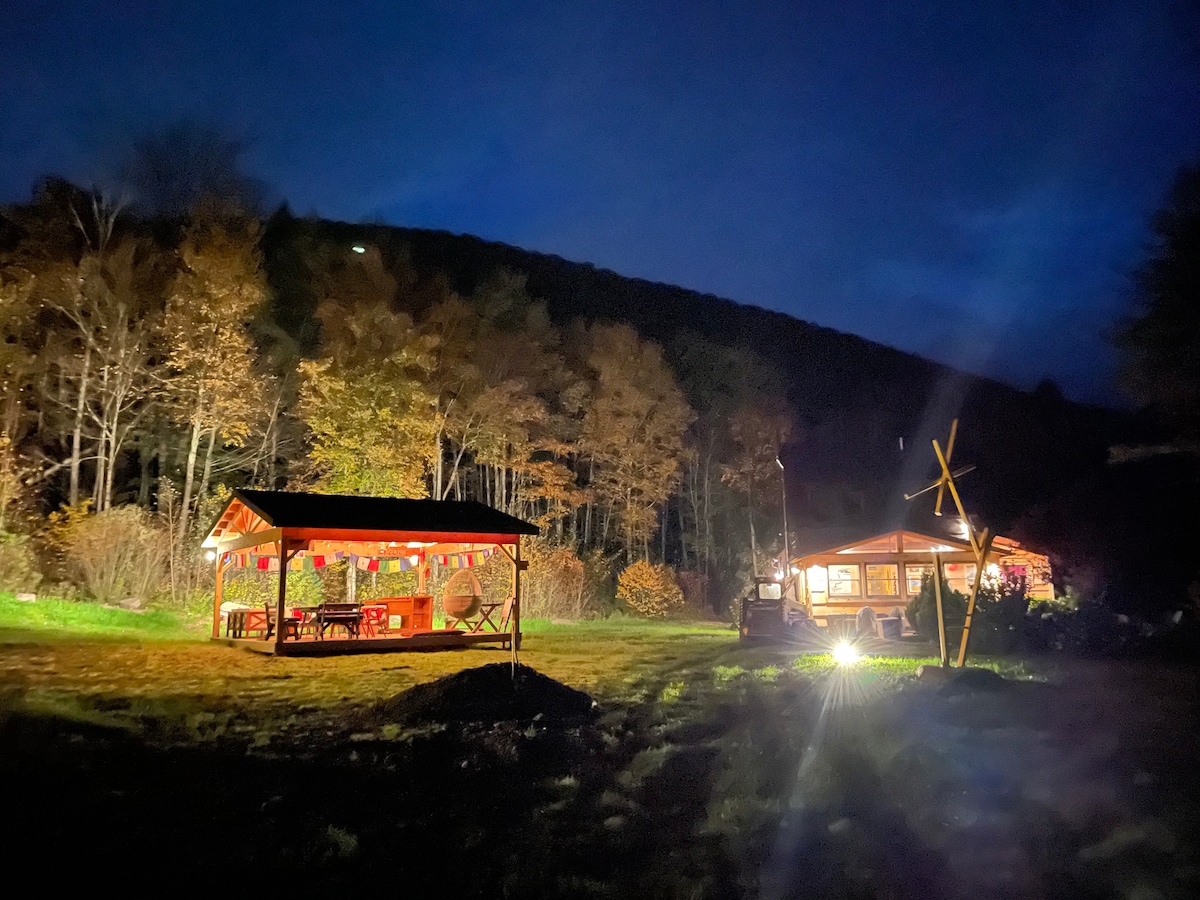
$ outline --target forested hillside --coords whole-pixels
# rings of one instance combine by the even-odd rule
[[[197,540],[224,487],[240,485],[386,495],[474,498],[539,523],[548,542],[611,573],[638,561],[673,565],[695,593],[728,598],[781,547],[781,458],[785,464],[791,524],[798,534],[891,521],[904,512],[903,493],[932,474],[930,439],[961,417],[960,459],[980,466],[966,486],[969,506],[994,527],[1007,528],[1103,465],[1108,445],[1128,438],[1134,423],[1122,414],[1068,404],[1049,386],[1030,394],[779,314],[469,237],[294,218],[282,209],[265,223],[219,204],[201,204],[184,220],[141,219],[63,181],[48,180],[29,203],[7,209],[0,220],[0,326],[4,331],[2,505],[10,520],[36,532],[41,516],[66,505],[77,513],[140,508],[170,531],[173,560],[194,557]]]
[[[979,464],[980,475],[965,487],[982,513],[1006,527],[1073,477],[1102,463],[1111,444],[1132,441],[1147,432],[1145,424],[1130,416],[1066,401],[1049,382],[1030,392],[955,370],[905,352],[779,313],[664,284],[628,278],[606,270],[471,237],[431,231],[298,220],[279,215],[267,232],[268,245],[308,241],[338,245],[368,244],[379,249],[388,264],[421,279],[437,280],[466,297],[500,268],[525,275],[528,295],[544,300],[555,324],[594,320],[624,322],[664,348],[675,371],[694,373],[682,383],[694,405],[704,406],[703,386],[692,383],[711,366],[704,354],[711,344],[733,354],[728,364],[760,371],[775,393],[784,395],[797,427],[786,450],[790,483],[841,484],[870,495],[863,509],[833,516],[795,504],[799,521],[839,518],[892,520],[902,512],[902,493],[935,471],[929,439],[944,435],[955,415],[962,419],[959,458]],[[1054,353],[1054,335],[1031,335],[1030,352]],[[286,293],[293,311],[311,307],[313,299],[302,290]],[[414,310],[424,301],[417,291]]]

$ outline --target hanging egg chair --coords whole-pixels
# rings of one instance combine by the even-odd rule
[[[477,615],[484,600],[482,588],[478,579],[469,569],[462,569],[452,575],[445,586],[442,597],[442,602],[446,620],[467,620]]]

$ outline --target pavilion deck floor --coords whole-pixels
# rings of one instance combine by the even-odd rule
[[[273,639],[220,637],[211,639],[217,643],[262,654],[298,657],[330,656],[352,654],[458,649],[490,643],[507,646],[512,639],[511,632],[484,632],[470,633],[452,630],[413,633],[407,636],[379,635],[374,637],[314,639],[310,637],[286,640],[280,647]]]

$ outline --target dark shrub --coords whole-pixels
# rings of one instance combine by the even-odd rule
[[[907,619],[919,636],[928,640],[936,641],[938,637],[937,608],[935,590],[932,575],[926,574],[923,579],[920,593],[907,604],[905,612]],[[942,605],[949,639],[952,632],[960,633],[965,618],[968,599],[966,595],[951,589],[942,581]]]
[[[1024,622],[1028,608],[1024,579],[1013,576],[993,580],[985,578],[978,593],[974,615],[969,649],[973,652],[997,654],[1009,652],[1019,646],[1024,633]],[[907,606],[906,615],[918,634],[927,640],[936,641],[938,637],[935,590],[931,575],[925,575],[920,593]],[[969,599],[968,595],[951,589],[942,581],[942,601],[947,630],[947,642],[955,647],[960,642]]]

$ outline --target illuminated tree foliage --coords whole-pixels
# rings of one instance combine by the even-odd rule
[[[683,593],[677,582],[674,571],[666,565],[653,565],[644,560],[638,560],[626,568],[618,577],[617,599],[637,614],[648,617],[664,617],[682,607],[684,603]]]
[[[690,385],[704,415],[697,419],[662,348],[627,326],[579,321],[562,331],[552,323],[545,303],[529,295],[525,274],[504,268],[482,273],[460,293],[442,276],[419,274],[403,245],[379,241],[332,241],[306,222],[276,216],[291,236],[265,253],[261,228],[234,203],[205,193],[191,200],[186,227],[172,236],[125,215],[120,204],[51,180],[28,206],[6,212],[0,226],[6,249],[0,255],[0,424],[14,451],[38,464],[33,479],[50,509],[62,502],[99,511],[131,500],[162,513],[175,538],[173,579],[214,496],[226,485],[253,484],[371,495],[475,499],[540,524],[549,543],[597,560],[660,560],[678,545],[683,562],[703,567],[738,554],[718,549],[745,520],[745,504],[720,477],[729,466],[747,466],[728,424],[748,393],[721,380],[697,391],[697,375],[753,370],[751,355],[701,360]]]
[[[265,386],[255,372],[257,354],[247,327],[267,296],[257,241],[257,225],[244,222],[198,221],[192,225],[179,251],[180,266],[170,290],[163,329],[167,371],[162,394],[167,413],[188,431],[179,537],[186,535],[193,496],[204,494],[211,476],[214,450],[218,436],[226,443],[239,447],[249,438],[252,424],[264,398]],[[205,449],[198,493],[196,489],[197,461],[202,442]]]
[[[434,454],[438,425],[433,398],[424,385],[431,363],[428,341],[416,332],[409,316],[391,311],[385,303],[362,303],[346,311],[329,301],[318,312],[327,329],[323,359],[301,363],[300,414],[311,433],[310,472],[315,487],[332,492],[415,498],[428,496],[427,476]]]
[[[684,434],[694,416],[658,346],[641,339],[631,327],[620,325],[595,325],[588,329],[586,363],[592,377],[579,439],[580,448],[587,461],[589,484],[601,509],[602,543],[611,526],[620,539],[630,561],[637,552],[644,558],[649,554],[649,541],[656,527],[658,508],[670,495],[677,482],[684,457]]]

